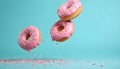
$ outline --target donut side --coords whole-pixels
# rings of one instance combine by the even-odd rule
[[[68,16],[64,16],[64,17],[59,16],[61,20],[65,20],[63,21],[67,20],[71,20],[76,17],[80,14],[82,10],[82,6],[80,6],[75,12]]]

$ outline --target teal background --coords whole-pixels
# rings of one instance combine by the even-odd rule
[[[66,41],[61,43],[55,42],[52,41],[50,35],[50,30],[54,23],[58,21],[59,19],[57,12],[58,7],[65,2],[67,1],[65,0],[0,0],[0,59],[28,59],[26,58],[32,59],[36,58],[41,59],[67,59],[72,60],[70,59],[81,60],[90,60],[90,59],[98,61],[104,60],[113,62],[114,63],[108,65],[108,69],[112,69],[115,67],[116,69],[120,69],[120,62],[119,63],[118,61],[120,61],[120,8],[120,1],[118,0],[81,0],[83,8],[82,12],[79,16],[72,20],[74,22],[75,30],[73,35]],[[19,46],[17,42],[19,33],[27,26],[31,26],[30,25],[36,26],[41,31],[42,35],[42,40],[39,46],[34,49],[30,52],[28,52],[24,50]],[[117,60],[117,66],[115,61],[113,60]],[[1,69],[2,68],[4,66],[0,65]],[[49,65],[48,68],[44,69],[49,69]],[[54,67],[51,69],[55,69]],[[94,68],[88,67],[92,69]],[[65,65],[64,68],[66,67]]]

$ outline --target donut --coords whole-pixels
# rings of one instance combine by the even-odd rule
[[[66,2],[61,6],[58,8],[57,13],[61,20],[70,20],[78,16],[82,10],[82,5],[80,1],[78,0],[68,0],[68,2]]]
[[[73,34],[74,30],[74,26],[72,22],[73,21],[67,20],[68,21],[59,20],[59,21],[55,23],[52,27],[50,32],[52,40],[54,41],[54,40],[58,42],[62,42],[66,40]]]
[[[25,50],[29,51],[39,45],[41,40],[41,33],[40,32],[36,27],[32,26],[29,26],[25,28],[24,27],[23,32],[22,30],[18,37],[18,43],[22,49],[23,48]]]

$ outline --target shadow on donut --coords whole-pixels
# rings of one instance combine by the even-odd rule
[[[64,37],[58,40],[55,41],[62,42],[68,39],[68,37]]]

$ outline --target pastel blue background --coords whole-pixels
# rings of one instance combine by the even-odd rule
[[[50,34],[50,30],[54,23],[58,21],[59,19],[57,12],[58,7],[65,2],[67,1],[65,0],[0,0],[0,59],[28,59],[26,58],[32,59],[36,58],[41,59],[68,59],[87,60],[91,59],[98,60],[110,60],[108,61],[115,60],[119,60],[120,62],[120,7],[120,1],[118,0],[81,0],[83,8],[82,13],[76,18],[72,20],[74,22],[75,30],[72,36],[66,41],[61,43],[53,42],[51,39]],[[19,32],[27,26],[31,26],[29,25],[37,26],[35,27],[39,28],[42,34],[42,40],[41,44],[30,52],[28,52],[24,50],[17,44]],[[120,63],[119,61],[117,66],[114,62],[113,67],[113,68],[111,66],[112,64],[108,65],[108,69],[114,69],[114,64],[116,68],[120,69]],[[49,65],[48,68],[49,69]]]

